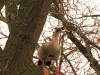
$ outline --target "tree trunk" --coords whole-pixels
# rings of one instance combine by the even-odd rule
[[[10,33],[8,40],[5,47],[2,59],[3,59],[3,64],[2,75],[33,75],[31,74],[36,75],[40,75],[39,70],[39,68],[34,65],[33,66],[32,57],[37,44],[37,42],[39,38],[40,34],[42,30],[48,13],[50,6],[52,2],[52,0],[32,0],[30,1],[26,0],[22,0],[17,3],[18,5],[20,2],[20,6],[19,9],[17,9],[16,2],[15,0],[13,1],[9,1],[8,5],[6,7],[6,12],[7,20],[9,25]]]

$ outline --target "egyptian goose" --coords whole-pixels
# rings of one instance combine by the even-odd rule
[[[59,73],[59,69],[57,61],[59,57],[61,52],[61,48],[59,44],[59,35],[64,32],[70,32],[64,27],[58,27],[60,28],[55,28],[55,32],[53,34],[53,40],[47,43],[41,44],[43,45],[39,47],[38,52],[39,59],[38,63],[39,67],[41,65],[45,65],[49,66],[50,65],[52,60],[55,60],[56,61],[57,71],[54,73],[57,75],[59,75],[60,71]]]

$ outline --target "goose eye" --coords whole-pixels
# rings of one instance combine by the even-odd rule
[[[65,30],[65,27],[61,27],[62,30]]]

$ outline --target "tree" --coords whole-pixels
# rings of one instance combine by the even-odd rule
[[[43,28],[46,18],[47,15],[50,8],[50,6],[52,2],[52,0],[34,0],[29,1],[25,0],[16,0],[18,1],[13,0],[9,0],[8,3],[7,2],[5,6],[6,10],[6,18],[5,18],[7,22],[9,29],[10,33],[5,47],[4,50],[1,55],[1,63],[0,61],[2,72],[1,70],[2,75],[27,75],[27,72],[29,72],[28,75],[33,75],[31,74],[38,75],[39,75],[38,71],[35,66],[32,62],[32,56],[36,47],[38,39]],[[37,72],[32,72],[35,71]],[[18,7],[19,5],[19,9]]]
[[[68,34],[63,34],[60,40],[62,49],[59,65],[61,71],[61,75],[66,75],[70,74],[71,75],[79,75],[83,74],[86,75],[90,74],[99,75],[100,73],[100,63],[99,65],[100,59],[100,48],[99,44],[100,40],[99,33],[100,27],[99,22],[100,15],[97,13],[99,8],[99,4],[93,5],[93,7],[91,7],[91,6],[93,2],[91,1],[84,0],[83,2],[78,0],[33,0],[29,1],[25,0],[16,0],[18,1],[12,0],[7,0],[3,1],[0,1],[0,11],[5,4],[5,11],[6,17],[4,17],[1,12],[0,19],[0,20],[6,23],[7,23],[9,30],[10,33],[8,37],[5,34],[1,33],[4,37],[8,38],[4,49],[3,51],[1,47],[0,50],[0,70],[1,68],[0,74],[3,75],[41,75],[40,68],[41,67],[36,66],[34,62],[32,61],[33,55],[38,44],[38,40],[40,36],[42,37],[43,35],[44,40],[42,39],[43,42],[46,42],[47,40],[44,33],[46,33],[45,28],[44,31],[43,28],[47,16],[47,22],[45,23],[49,24],[50,22],[50,26],[53,27],[53,25],[57,24],[61,26],[62,25],[67,28],[71,32]],[[50,65],[50,69],[53,73],[53,69],[54,65]],[[53,19],[52,21],[48,20],[48,18]],[[51,30],[52,32],[52,29],[48,29],[48,31]],[[53,20],[57,20],[54,23]],[[43,32],[41,34],[42,29],[43,30]]]

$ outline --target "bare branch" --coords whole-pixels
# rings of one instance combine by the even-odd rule
[[[100,17],[99,13],[98,15],[83,15],[80,17],[73,18],[73,19],[77,19],[85,17]]]
[[[0,33],[0,34],[4,36],[6,38],[8,38],[7,34],[6,36],[1,30]]]
[[[74,75],[77,75],[75,70],[73,66],[66,56],[63,54],[65,58],[69,64],[72,69],[72,70],[74,73]]]
[[[74,24],[70,22],[67,21],[62,15],[58,13],[53,13],[52,11],[51,15],[56,18],[62,21],[65,27],[67,26],[67,28],[69,28],[73,31],[80,35],[80,37],[84,39],[84,40],[87,44],[91,44],[92,45],[100,50],[100,47],[99,46],[95,44],[86,37],[85,34],[83,34],[79,28],[74,27]]]
[[[90,61],[90,65],[98,74],[100,74],[100,66],[97,60],[94,58],[91,53],[90,50],[88,51],[88,49],[81,44],[80,41],[72,34],[72,30],[77,33],[81,36],[81,38],[83,38],[85,42],[86,42],[87,44],[91,44],[92,46],[93,42],[90,41],[81,31],[79,28],[75,28],[73,23],[68,22],[63,16],[58,13],[56,14],[56,13],[53,13],[51,14],[54,17],[60,20],[63,22],[63,24],[65,27],[70,30],[71,33],[68,34],[68,38],[70,38],[71,40],[78,48],[82,54],[87,58],[87,60],[89,60]],[[89,54],[89,56],[86,55]],[[90,60],[92,60],[91,62]],[[99,46],[98,46],[99,47]],[[100,50],[100,49],[99,49]],[[91,59],[92,58],[92,59]]]

